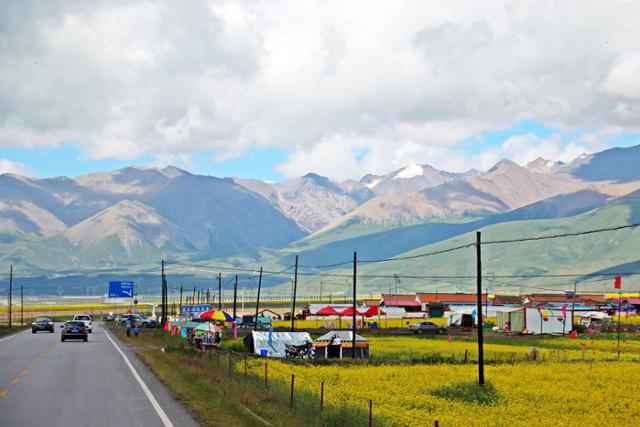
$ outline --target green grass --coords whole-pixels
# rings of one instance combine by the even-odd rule
[[[431,394],[437,397],[448,400],[457,400],[467,403],[471,403],[483,405],[490,405],[495,403],[500,399],[500,395],[491,382],[486,382],[482,387],[476,381],[461,381],[442,386],[431,391]]]
[[[271,380],[266,387],[262,376],[247,375],[246,380],[243,373],[244,355],[227,351],[216,352],[203,356],[184,340],[176,336],[172,337],[161,330],[142,330],[139,336],[127,338],[122,328],[116,325],[109,325],[110,329],[135,350],[138,356],[171,391],[178,400],[184,403],[203,426],[253,426],[262,424],[260,418],[279,426],[350,426],[367,425],[367,414],[360,410],[345,406],[327,406],[320,413],[318,397],[301,391],[295,392],[294,411],[290,409],[290,384]],[[240,344],[228,339],[223,341],[228,348],[239,348]]]
[[[15,333],[19,332],[26,329],[30,328],[30,323],[32,322],[26,323],[26,321],[24,326],[20,326],[18,321],[18,325],[14,324],[10,329],[7,325],[4,325],[0,326],[0,337],[6,336]]]

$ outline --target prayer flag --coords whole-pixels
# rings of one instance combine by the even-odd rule
[[[171,331],[170,335],[173,336],[175,335],[177,327],[175,326],[177,325],[172,325]]]
[[[615,276],[614,287],[616,289],[621,289],[621,281],[622,277],[619,275],[617,276]]]

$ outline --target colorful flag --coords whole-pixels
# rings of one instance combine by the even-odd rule
[[[273,327],[269,327],[268,341],[268,345],[271,347],[273,343]]]
[[[566,316],[567,310],[567,306],[565,303],[562,308],[562,315],[565,316]]]
[[[177,327],[175,326],[177,325],[172,325],[171,331],[170,335],[173,336],[175,335]]]
[[[614,287],[616,289],[621,289],[621,282],[622,278],[619,274],[618,276],[615,276]]]
[[[237,325],[234,321],[233,326],[233,334],[234,340],[237,340]]]
[[[167,321],[165,321],[164,328],[163,326],[164,331],[168,331],[169,329],[169,322]]]

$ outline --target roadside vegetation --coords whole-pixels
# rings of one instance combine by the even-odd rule
[[[139,356],[204,425],[259,425],[265,421],[274,425],[368,426],[370,403],[373,425],[408,426],[434,425],[437,420],[441,426],[463,425],[468,426],[501,425],[499,420],[509,420],[509,426],[542,425],[597,425],[605,418],[608,425],[622,425],[640,418],[640,407],[629,392],[640,380],[640,343],[636,333],[621,341],[621,361],[616,361],[617,342],[608,334],[597,336],[584,335],[575,340],[565,337],[494,337],[486,339],[486,386],[477,387],[477,346],[474,337],[457,336],[447,337],[368,335],[372,359],[332,361],[287,361],[243,355],[241,342],[225,336],[220,350],[201,355],[183,339],[160,330],[144,330],[139,337],[127,339],[118,326],[112,327],[126,343],[133,344]],[[292,378],[295,382],[293,411],[290,407]],[[531,360],[531,347],[538,347],[537,360]]]

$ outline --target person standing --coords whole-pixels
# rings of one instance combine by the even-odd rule
[[[128,318],[126,324],[126,333],[127,337],[129,337],[131,336],[131,332],[132,324],[131,318]]]

